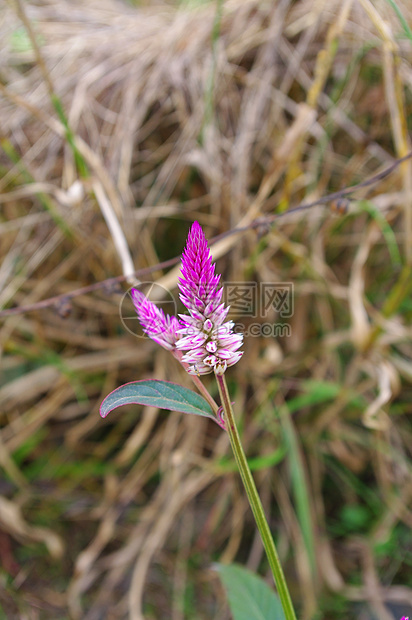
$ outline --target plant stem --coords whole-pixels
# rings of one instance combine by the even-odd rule
[[[189,374],[192,381],[198,389],[201,394],[209,404],[211,406],[212,410],[216,417],[219,408],[217,404],[201,381],[198,376]],[[185,369],[187,372],[189,368],[189,364],[182,361],[183,353],[176,349],[172,351],[173,355]]]
[[[279,596],[284,612],[286,620],[296,620],[296,617],[290,595],[272,536],[264,512],[263,507],[254,482],[241,442],[237,428],[224,375],[216,375],[218,386],[223,408],[227,430],[236,461],[248,498],[267,556],[272,572]]]
[[[67,141],[73,152],[74,158],[78,168],[81,177],[85,178],[89,177],[89,173],[87,165],[82,155],[79,151],[75,143],[75,137],[70,127],[62,104],[56,93],[47,67],[40,50],[40,46],[37,39],[31,22],[26,13],[25,2],[22,0],[17,0],[16,5],[17,9],[17,13],[23,24],[26,30],[31,43],[36,60],[37,65],[41,72],[49,94],[52,103],[65,129]]]

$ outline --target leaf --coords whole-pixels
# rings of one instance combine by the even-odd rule
[[[248,464],[251,471],[257,471],[264,470],[279,464],[284,458],[286,454],[286,447],[282,444],[279,448],[265,455],[247,458]],[[218,460],[219,471],[223,473],[230,472],[238,472],[238,467],[233,456],[225,456]]]
[[[104,400],[100,407],[100,415],[104,418],[113,410],[118,407],[128,404],[137,404],[153,406],[163,409],[198,415],[211,418],[216,421],[215,417],[209,404],[201,396],[189,389],[174,383],[157,380],[148,380],[146,381],[138,381],[125,384],[111,392]]]
[[[267,584],[264,580],[247,569],[235,564],[227,565],[215,564],[226,591],[233,620],[285,620],[284,614],[281,604],[277,595]]]
[[[311,516],[310,503],[310,495],[305,474],[305,465],[302,453],[302,448],[291,417],[290,412],[287,406],[279,409],[281,423],[285,442],[288,450],[293,492],[295,498],[297,515],[300,525],[310,564],[312,575],[316,574],[315,548],[314,528]]]

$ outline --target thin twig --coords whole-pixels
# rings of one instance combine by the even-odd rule
[[[358,190],[375,184],[388,176],[402,163],[412,158],[412,151],[403,157],[396,160],[389,167],[370,178],[360,183],[329,194],[309,203],[302,203],[283,212],[259,217],[255,219],[247,225],[242,227],[236,227],[212,238],[211,245],[227,237],[252,230],[261,229],[288,215],[307,210],[319,205],[327,204],[336,199],[352,195]],[[33,304],[6,309],[0,311],[0,318],[10,316],[17,315],[54,306],[58,306],[78,296],[83,295],[99,290],[111,291],[116,290],[118,284],[129,280],[131,275],[139,279],[148,274],[176,265],[180,260],[180,255],[150,267],[140,269],[131,274],[112,277],[81,288],[40,301]]]

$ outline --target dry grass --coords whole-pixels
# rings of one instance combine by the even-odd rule
[[[46,0],[10,3],[0,9],[0,141],[0,303],[3,308],[26,305],[122,274],[132,284],[132,273],[180,254],[190,222],[197,218],[211,237],[272,213],[281,214],[272,225],[226,237],[213,247],[226,282],[293,282],[295,308],[289,338],[247,337],[244,359],[228,373],[245,444],[279,547],[300,618],[395,618],[412,613],[412,408],[411,266],[412,262],[412,165],[409,159],[387,177],[352,196],[348,214],[336,215],[327,203],[288,215],[286,209],[363,181],[408,153],[412,98],[412,7],[407,0],[395,3],[405,20],[403,26],[390,2],[379,0],[224,1],[221,18],[214,3],[145,2],[140,8],[111,0]],[[124,330],[119,317],[120,293],[106,287],[63,304],[4,318],[0,326],[2,357],[0,460],[3,472],[0,503],[1,607],[6,618],[229,619],[229,613],[211,561],[240,561],[264,574],[267,569],[224,434],[212,423],[133,406],[99,419],[98,404],[111,389],[127,381],[154,376],[190,385],[164,351]],[[175,292],[177,268],[154,270],[153,279]],[[61,101],[71,131],[56,111]]]

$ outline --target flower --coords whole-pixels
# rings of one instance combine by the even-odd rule
[[[180,327],[181,327],[177,318],[166,314],[152,302],[140,291],[132,288],[131,292],[132,300],[144,331],[150,338],[166,349],[170,351],[174,349],[176,344],[180,337],[178,333]]]
[[[192,226],[188,236],[186,247],[182,255],[181,276],[178,281],[181,301],[189,311],[189,315],[179,315],[183,326],[177,332],[181,337],[176,343],[177,349],[185,352],[181,360],[189,365],[188,370],[190,374],[207,374],[213,371],[219,375],[224,373],[228,367],[233,365],[242,357],[243,353],[238,351],[243,341],[243,335],[233,332],[234,325],[233,321],[224,322],[229,310],[222,301],[223,288],[219,288],[220,275],[215,275],[215,266],[202,229],[199,223],[195,221]]]
[[[144,331],[148,336],[174,355],[192,375],[201,375],[213,372],[221,376],[227,368],[235,364],[242,356],[244,352],[238,351],[243,341],[243,334],[235,333],[233,321],[225,321],[230,307],[222,303],[223,288],[219,288],[220,276],[215,274],[215,267],[203,230],[196,220],[192,225],[182,257],[181,276],[178,281],[180,292],[180,298],[190,315],[180,315],[181,323],[176,317],[167,315],[137,289],[132,289],[131,293],[133,302]]]
[[[178,281],[179,286],[181,293],[179,297],[191,314],[198,316],[208,314],[220,303],[222,296],[223,288],[218,290],[218,286],[220,279],[220,275],[215,276],[215,266],[212,262],[212,258],[204,234],[200,225],[195,221],[190,230],[187,241],[186,247],[182,255],[182,266],[181,270],[182,276]]]

